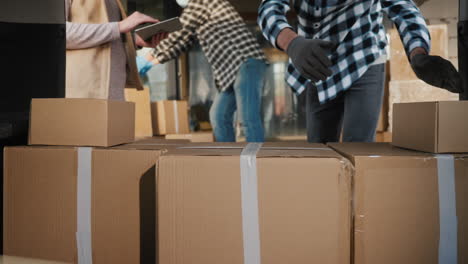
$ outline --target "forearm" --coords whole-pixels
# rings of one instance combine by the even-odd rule
[[[94,47],[116,40],[120,38],[120,34],[118,22],[114,22],[102,24],[85,24],[66,22],[66,43],[67,49],[84,49]]]
[[[279,49],[285,50],[290,41],[296,36],[294,32],[288,22],[286,18],[286,14],[290,8],[289,0],[263,0],[259,10],[258,18],[257,22],[265,37],[272,45]]]
[[[421,53],[421,49],[423,49],[427,55],[430,51],[431,45],[430,35],[424,18],[418,9],[412,1],[388,0],[381,0],[384,12],[388,14],[389,18],[395,23],[400,35],[408,57],[410,59],[414,56],[413,51]]]
[[[282,50],[287,51],[288,47],[292,40],[298,36],[296,32],[289,28],[284,28],[279,34],[276,41],[278,46],[282,49]]]

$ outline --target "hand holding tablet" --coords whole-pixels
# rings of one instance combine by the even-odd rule
[[[142,39],[146,41],[151,40],[152,37],[157,34],[162,33],[169,33],[182,29],[182,25],[178,17],[177,17],[170,19],[156,23],[145,26],[142,27],[135,30],[135,33],[139,35]]]

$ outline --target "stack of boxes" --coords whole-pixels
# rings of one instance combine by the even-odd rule
[[[388,263],[417,264],[421,263],[458,264],[467,263],[468,229],[468,154],[468,127],[460,121],[468,114],[468,103],[462,102],[396,104],[394,120],[394,146],[384,143],[338,143],[329,145],[294,143],[231,143],[189,143],[185,140],[170,141],[154,138],[133,143],[133,107],[131,103],[117,103],[99,100],[67,99],[33,100],[31,119],[30,143],[37,146],[11,147],[5,150],[5,203],[4,234],[5,254],[71,263],[159,263],[164,264],[273,263],[316,263],[345,264]],[[427,152],[459,154],[436,155]]]
[[[4,195],[4,254],[72,263],[155,263],[156,227],[156,165],[159,157],[166,146],[164,144],[154,145],[145,150],[144,144],[133,146],[129,145],[113,146],[134,141],[135,108],[133,103],[91,99],[34,99],[31,108],[29,146],[5,148]]]
[[[164,101],[153,102],[151,105],[152,122],[153,132],[155,136],[163,136],[167,139],[174,140],[187,140],[191,142],[214,142],[213,134],[211,131],[199,132],[191,132],[189,127],[188,110],[188,105],[187,101],[179,101],[170,100]]]

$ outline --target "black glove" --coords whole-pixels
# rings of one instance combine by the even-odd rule
[[[414,71],[418,78],[431,85],[441,88],[445,89],[453,93],[462,93],[463,91],[462,80],[460,75],[450,61],[444,59],[438,56],[432,56],[424,54],[417,54],[412,57],[411,61],[411,65]]]
[[[287,53],[291,59],[293,64],[300,73],[305,77],[315,82],[320,80],[324,81],[334,73],[329,68],[333,65],[326,55],[337,45],[331,42],[315,39],[308,39],[299,36],[291,41],[287,49]]]

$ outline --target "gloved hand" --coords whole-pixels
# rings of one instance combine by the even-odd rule
[[[463,93],[463,87],[462,80],[460,75],[450,61],[444,59],[438,56],[434,56],[423,54],[417,54],[412,57],[411,61],[411,65],[414,71],[418,78],[431,85],[441,88],[445,89],[453,93]]]
[[[320,80],[324,81],[334,73],[329,68],[333,65],[327,56],[336,45],[332,42],[315,39],[309,39],[299,36],[291,41],[287,49],[287,53],[291,59],[293,64],[302,75],[314,82],[318,82]]]
[[[141,56],[137,56],[136,60],[137,62],[137,66],[140,76],[145,76],[148,71],[153,67],[153,64],[149,61],[145,59],[145,58]]]

